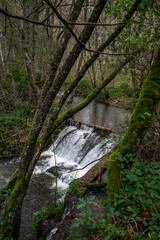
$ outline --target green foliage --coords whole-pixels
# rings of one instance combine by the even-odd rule
[[[75,180],[73,180],[70,184],[69,188],[67,192],[68,192],[68,194],[72,193],[76,193],[74,192],[77,191],[79,186],[78,182],[75,178]]]
[[[159,240],[160,228],[159,224],[160,220],[160,162],[155,162],[141,161],[137,158],[136,154],[126,154],[122,151],[117,157],[121,171],[122,178],[124,189],[121,189],[118,193],[114,193],[113,197],[112,202],[112,206],[109,204],[111,201],[110,199],[106,204],[107,208],[107,217],[110,223],[114,218],[114,224],[112,224],[115,228],[115,232],[113,235],[113,229],[109,229],[109,226],[107,225],[108,230],[108,234],[106,239],[112,239],[118,237],[123,237],[123,234],[125,234],[125,239],[152,239]],[[130,224],[130,228],[132,228],[132,232],[127,229],[129,222]]]
[[[37,216],[37,219],[35,224],[34,225],[35,228],[37,228],[41,225],[42,221],[50,218],[54,218],[60,215],[61,214],[62,214],[64,207],[65,206],[61,203],[57,203],[59,204],[56,206],[53,204],[52,204],[47,208],[44,207],[40,210],[42,211],[35,212],[34,215]]]
[[[76,89],[76,94],[81,96],[85,97],[93,90],[91,81],[87,79],[82,79],[79,83]]]
[[[114,42],[113,44],[115,52],[125,48],[132,50],[131,49],[135,50],[135,47],[140,46],[144,48],[149,49],[155,48],[160,45],[159,44],[159,38],[158,33],[159,25],[158,21],[153,27],[148,28],[148,25],[146,19],[149,20],[156,16],[159,10],[159,5],[157,1],[153,1],[143,0],[141,4],[139,6],[136,12],[137,13],[133,15],[131,19],[126,25],[124,29],[119,36],[121,40],[117,42],[115,46]],[[114,0],[116,1],[109,0],[107,5],[106,6],[106,11],[107,15],[110,14],[112,19],[115,19],[121,21],[123,20],[124,14],[126,14],[132,6],[133,2],[132,0],[127,1],[123,0]],[[113,30],[108,30],[109,32],[114,31],[114,27]]]
[[[6,222],[5,218],[4,220],[5,212],[6,212],[5,207],[7,203],[7,199],[10,193],[10,190],[2,188],[0,188],[0,239],[7,240],[13,240],[13,238],[5,237],[4,236],[3,232],[1,228]],[[12,226],[8,225],[9,226],[5,226],[6,231],[8,228],[8,230],[12,228]]]
[[[34,112],[34,108],[31,108],[29,114],[29,103],[27,102],[23,102],[17,101],[14,107],[14,111],[6,111],[3,105],[0,105],[0,112],[4,114],[0,114],[0,150],[1,156],[8,156],[13,155],[18,151],[20,146],[19,144],[18,137],[22,135],[22,133],[27,126],[30,121],[30,118]],[[20,131],[20,133],[17,132]]]
[[[39,226],[43,219],[47,217],[48,215],[48,209],[44,207],[40,210],[42,211],[35,212],[34,215],[37,216],[37,219],[35,224],[34,225],[35,229],[36,228]]]
[[[139,95],[139,89],[131,87],[130,85],[126,83],[123,83],[119,85],[120,86],[114,87],[110,86],[108,89],[108,90],[110,97],[122,97],[120,96],[129,97],[136,97],[136,99]]]
[[[98,220],[93,210],[92,206],[98,204],[94,202],[94,197],[88,198],[87,200],[81,199],[78,208],[80,211],[80,217],[74,221],[71,229],[71,233],[67,240],[74,239],[81,239],[85,237],[88,239],[95,239],[95,236],[102,235],[106,236],[104,240],[119,239],[133,239],[137,240],[150,239],[159,240],[160,232],[160,228],[159,224],[160,220],[160,163],[155,161],[150,162],[145,160],[141,161],[136,154],[131,154],[121,151],[116,157],[119,163],[121,178],[124,188],[114,193],[112,199],[108,198],[104,203],[105,209],[105,214],[104,219]]]
[[[126,2],[125,0],[115,0],[113,1],[109,0],[107,5],[106,6],[106,11],[107,15],[109,13],[111,13],[114,18],[116,19],[118,18],[119,20],[123,19],[122,11],[123,12],[128,12],[128,11],[132,5],[132,2],[134,2],[130,0]]]
[[[93,206],[98,204],[95,202],[94,201],[94,197],[91,197],[86,200],[82,198],[79,199],[80,203],[77,208],[80,210],[80,214],[81,213],[79,218],[73,222],[71,230],[72,231],[70,235],[67,239],[67,240],[74,239],[83,239],[81,238],[86,237],[89,239],[94,239],[92,238],[96,235],[95,234],[99,233],[104,229],[105,221],[105,220],[100,221],[100,220],[97,219],[92,208]]]
[[[98,95],[96,98],[96,101],[99,102],[104,102],[106,99],[106,94],[104,88]]]
[[[28,94],[27,91],[28,93],[28,82],[26,70],[24,66],[20,66],[22,67],[15,65],[10,69],[10,71],[15,81],[16,87],[16,92],[21,95]]]

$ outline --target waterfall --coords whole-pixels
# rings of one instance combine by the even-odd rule
[[[109,134],[108,137],[102,137],[96,133],[95,133],[93,128],[83,125],[78,124],[77,126],[73,126],[77,124],[71,124],[65,128],[59,135],[56,141],[52,144],[48,150],[43,152],[41,156],[41,159],[34,172],[35,174],[39,174],[43,173],[55,175],[55,172],[58,173],[58,188],[64,191],[68,187],[70,182],[75,178],[78,178],[84,175],[96,162],[92,163],[95,160],[100,158],[106,154],[116,145],[116,141],[113,138],[113,134]],[[56,187],[54,181],[52,187]],[[81,169],[85,167],[83,170],[75,170],[77,169]],[[56,161],[56,166],[54,165]],[[84,166],[88,165],[87,167]]]

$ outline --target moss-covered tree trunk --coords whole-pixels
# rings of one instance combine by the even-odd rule
[[[120,169],[118,160],[116,159],[116,155],[122,150],[126,152],[132,153],[137,151],[139,145],[143,138],[146,131],[151,123],[152,117],[158,104],[160,100],[160,51],[159,49],[157,56],[145,81],[142,87],[138,101],[131,117],[130,123],[127,131],[118,148],[110,157],[108,168],[108,177],[107,182],[109,194],[112,196],[113,192],[118,191],[122,186]],[[127,163],[126,166],[127,169]]]
[[[42,128],[45,123],[46,117],[48,116],[49,110],[56,96],[62,85],[69,73],[72,67],[76,61],[83,48],[76,42],[65,62],[59,70],[58,74],[56,75],[58,69],[65,50],[68,42],[70,38],[70,33],[65,29],[64,38],[57,51],[55,54],[54,62],[52,65],[52,70],[49,78],[44,85],[39,99],[39,103],[33,120],[33,124],[30,132],[28,136],[22,153],[20,159],[20,163],[19,170],[12,177],[7,187],[7,188],[11,187],[11,193],[8,199],[6,206],[5,217],[5,221],[0,231],[0,234],[2,234],[4,239],[7,237],[13,237],[13,239],[18,239],[19,235],[21,216],[21,212],[23,200],[25,195],[36,163],[40,155],[40,151],[38,151],[39,139],[41,139],[41,135],[40,133]],[[90,16],[89,21],[95,23],[97,22],[106,4],[107,0],[98,0]],[[79,37],[80,42],[84,45],[86,44],[93,32],[95,25],[86,25],[82,31]],[[77,0],[73,8],[72,19],[76,21],[81,11],[83,4],[84,0],[79,1]]]
[[[59,112],[53,113],[50,121],[45,128],[45,125],[47,116],[49,116],[49,110],[52,105],[53,101],[76,61],[83,48],[77,41],[62,66],[60,64],[71,35],[69,31],[65,30],[63,34],[63,40],[58,47],[53,59],[50,77],[46,81],[42,89],[38,104],[34,118],[32,127],[26,141],[25,146],[21,155],[19,170],[17,170],[10,180],[6,188],[11,188],[12,191],[8,199],[6,207],[5,222],[0,231],[4,237],[13,237],[13,239],[18,239],[19,235],[20,222],[21,218],[21,211],[23,200],[27,190],[30,179],[36,163],[43,149],[45,142],[56,129],[61,124],[68,118],[89,104],[109,82],[113,80],[114,78],[128,62],[132,57],[124,61],[120,66],[116,67],[114,72],[107,77],[100,85],[91,92],[83,102],[60,116],[58,116]],[[98,0],[88,21],[95,23],[97,22],[106,4],[107,0]],[[92,25],[86,25],[80,34],[79,39],[82,45],[85,45],[91,36],[96,25]],[[125,23],[116,28],[115,32],[108,37],[107,41],[98,48],[98,51],[101,51],[112,42],[125,26]],[[85,66],[80,73],[73,88],[76,86],[87,70],[89,68],[99,55],[99,52],[93,54],[90,60],[85,63]],[[84,2],[83,0],[79,0],[74,4],[73,11],[69,20],[76,21],[79,15]],[[132,16],[141,2],[141,0],[135,0],[133,6],[124,19],[124,22],[128,21]],[[8,224],[13,229],[7,229]],[[62,105],[63,105],[68,96],[66,96]],[[60,111],[62,106],[58,106]]]
[[[12,238],[16,240],[17,239],[19,238],[19,234],[20,228],[19,229],[21,219],[21,215],[22,203],[28,187],[29,182],[26,175],[22,176],[18,176],[16,183],[13,190],[12,191],[7,204],[5,212],[4,224],[0,230],[0,236],[2,236],[2,239],[8,239]]]

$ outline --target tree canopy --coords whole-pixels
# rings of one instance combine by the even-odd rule
[[[35,166],[46,144],[64,122],[87,105],[113,80],[120,74],[124,75],[130,73],[133,84],[141,92],[131,119],[129,127],[117,150],[111,155],[108,168],[108,184],[110,196],[122,187],[120,170],[115,155],[122,150],[133,153],[141,140],[150,123],[160,97],[160,58],[159,54],[160,44],[159,40],[160,24],[159,17],[160,4],[158,0],[151,1],[147,0],[118,0],[114,1],[100,0],[87,1],[81,0],[64,2],[60,1],[39,0],[29,1],[20,0],[8,1],[0,1],[0,16],[1,20],[0,29],[1,40],[0,45],[0,63],[1,67],[0,80],[0,101],[5,109],[15,109],[17,99],[27,100],[31,109],[32,103],[35,107],[35,112],[20,157],[19,167],[5,187],[12,190],[7,200],[4,223],[1,227],[1,233],[3,237],[11,237],[18,240],[20,225],[22,204]],[[65,105],[69,96],[83,79],[90,70],[92,70],[92,88],[82,103],[74,107],[70,107],[65,111]],[[64,91],[62,99],[56,104],[56,98],[62,87]],[[7,229],[8,224],[12,226],[12,229]],[[101,71],[97,70],[98,66]]]

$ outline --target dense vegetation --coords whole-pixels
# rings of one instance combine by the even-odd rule
[[[6,186],[1,191],[0,210],[1,208],[0,223],[1,228],[0,233],[2,239],[18,239],[20,229],[22,204],[33,172],[40,155],[51,137],[55,135],[58,128],[69,118],[89,104],[94,98],[101,101],[123,106],[133,111],[128,130],[115,152],[109,157],[107,182],[110,201],[105,205],[109,206],[104,219],[94,225],[95,219],[88,208],[88,220],[82,218],[72,226],[77,234],[81,234],[82,227],[88,237],[88,229],[93,230],[93,236],[97,229],[101,229],[107,239],[121,238],[126,239],[158,239],[159,229],[158,223],[159,219],[159,166],[158,161],[159,131],[155,130],[153,135],[156,139],[155,143],[151,141],[145,145],[140,144],[150,137],[149,127],[154,123],[159,130],[160,71],[160,44],[159,40],[160,26],[159,16],[160,4],[158,0],[149,1],[145,0],[119,0],[113,1],[99,0],[87,1],[81,0],[69,1],[67,6],[61,1],[54,0],[34,1],[17,0],[11,1],[0,1],[0,16],[1,20],[0,64],[2,70],[0,74],[0,157],[12,156],[20,153],[20,162],[19,167]],[[68,104],[68,96],[72,95],[71,100],[76,93],[85,97],[84,101],[75,107]],[[151,149],[155,157],[145,154],[145,158],[137,156],[140,148],[151,145],[157,149]],[[57,102],[58,91],[64,90],[62,98]],[[81,210],[86,203],[81,199]],[[156,121],[152,118],[156,116]]]
[[[105,215],[103,219],[99,219],[95,214],[92,206],[98,204],[94,202],[94,197],[86,200],[80,198],[80,204],[78,208],[81,212],[81,217],[73,222],[70,236],[66,239],[81,239],[85,237],[88,239],[103,239],[107,240],[112,239],[137,239],[141,240],[146,239],[151,239],[158,240],[160,232],[159,222],[160,220],[160,194],[159,190],[160,170],[159,162],[146,160],[141,160],[134,154],[125,154],[125,152],[121,152],[117,157],[120,163],[121,171],[123,177],[122,178],[125,188],[114,194],[112,199],[109,198],[103,203],[105,207]],[[133,166],[126,170],[125,167],[126,162],[130,165],[134,162]]]

